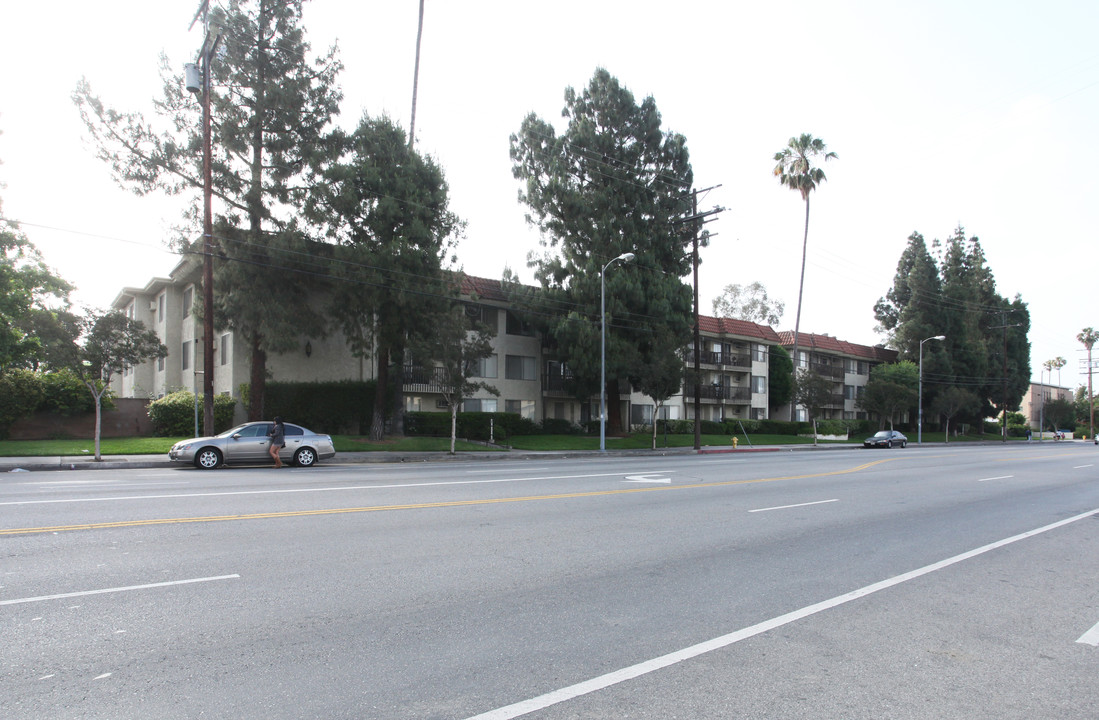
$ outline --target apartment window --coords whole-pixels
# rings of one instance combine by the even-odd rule
[[[166,296],[163,292],[158,296],[157,303],[157,318],[159,323],[163,323],[165,319]]]
[[[191,316],[194,302],[193,286],[192,286],[185,289],[183,293],[183,315],[185,318]]]
[[[496,399],[471,399],[463,401],[463,411],[468,412],[497,412],[498,402]]]
[[[767,420],[766,412],[766,408],[751,408],[751,419],[756,420]]]
[[[651,425],[652,423],[654,406],[650,404],[633,404],[631,407],[631,425]]]
[[[222,335],[221,334],[219,351],[220,355],[220,365],[225,365],[228,363],[229,349],[229,334],[227,333]]]
[[[505,405],[505,412],[517,414],[526,419],[535,420],[536,404],[534,400],[506,400]]]
[[[190,369],[191,363],[191,341],[184,341],[181,346],[181,369],[186,370]]]
[[[847,400],[853,400],[857,395],[856,386],[850,385],[844,385],[844,398]]]
[[[752,392],[756,394],[765,394],[767,391],[767,378],[764,376],[752,376],[751,378]]]
[[[510,310],[506,312],[506,333],[512,335],[533,336],[534,332],[533,327],[527,322],[521,319]]]
[[[480,378],[498,378],[498,354],[493,354],[489,356],[475,361],[470,362],[470,376]]]
[[[763,362],[767,360],[767,351],[766,346],[759,344],[753,344],[752,349],[753,357],[753,361],[759,362]]]
[[[507,355],[505,361],[505,378],[515,380],[536,380],[536,358],[532,357]]]
[[[163,372],[165,368],[165,358],[160,356],[157,360],[157,368],[158,372]]]

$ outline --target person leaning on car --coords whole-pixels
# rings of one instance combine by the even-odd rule
[[[275,416],[273,424],[266,434],[271,437],[271,442],[269,448],[269,455],[273,458],[276,468],[281,468],[283,464],[279,456],[279,452],[285,445],[285,428],[283,420],[280,416]]]

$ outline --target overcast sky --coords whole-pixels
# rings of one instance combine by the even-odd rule
[[[703,313],[726,284],[759,281],[788,307],[778,329],[793,329],[804,213],[801,196],[778,185],[772,156],[794,135],[811,132],[840,156],[825,166],[828,179],[812,197],[802,332],[829,333],[856,343],[878,344],[872,305],[889,289],[908,236],[918,230],[929,241],[948,238],[959,225],[980,238],[1002,296],[1021,294],[1031,311],[1032,375],[1037,382],[1042,361],[1065,356],[1060,385],[1085,383],[1080,329],[1099,325],[1095,288],[1099,144],[1092,141],[1099,119],[1099,2],[974,0],[787,2],[600,0],[537,2],[474,0],[426,0],[416,131],[418,150],[433,155],[448,174],[454,211],[469,223],[458,257],[468,273],[498,279],[507,265],[528,282],[527,252],[539,249],[537,233],[526,225],[509,159],[509,138],[530,111],[559,125],[565,87],[584,88],[597,67],[605,67],[638,97],[653,95],[667,129],[686,135],[698,188],[720,185],[701,204],[728,208],[710,228],[718,234],[703,254],[700,281]],[[181,210],[180,200],[137,196],[117,187],[91,149],[70,96],[81,76],[115,109],[148,111],[160,88],[156,65],[161,50],[178,66],[191,59],[201,42],[200,29],[188,31],[198,0],[115,0],[109,3],[63,1],[6,3],[0,28],[0,175],[4,217],[17,220],[56,271],[78,286],[77,301],[106,307],[121,289],[167,274],[177,260],[163,246]],[[304,11],[307,35],[316,56],[336,41],[344,64],[342,124],[352,127],[364,111],[409,124],[418,0],[311,0]]]

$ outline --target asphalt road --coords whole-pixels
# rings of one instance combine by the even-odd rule
[[[616,457],[390,465],[325,465],[312,469],[237,468],[203,472],[188,468],[12,473],[0,478],[0,718],[357,718],[411,719],[720,718],[1095,718],[1099,699],[1099,448],[1085,444],[832,452]]]

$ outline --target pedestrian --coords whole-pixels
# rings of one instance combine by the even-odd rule
[[[283,464],[279,455],[279,451],[285,447],[285,429],[283,420],[280,416],[276,416],[272,425],[267,434],[271,439],[269,450],[269,454],[274,461],[276,468],[281,468]]]
[[[1027,441],[1028,442],[1030,442],[1032,438],[1032,434],[1031,427],[1030,429],[1028,426],[1026,435]]]

